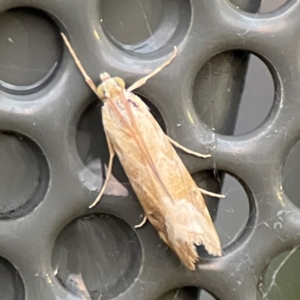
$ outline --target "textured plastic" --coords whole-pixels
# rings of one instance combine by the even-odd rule
[[[299,69],[298,48],[300,1],[293,0],[271,14],[255,14],[259,6],[259,1],[236,1],[236,5],[252,13],[243,11],[225,0],[158,0],[150,2],[154,16],[146,16],[141,0],[127,5],[123,1],[95,0],[0,0],[0,80],[0,170],[0,253],[1,299],[20,300],[105,299],[139,300],[168,299],[197,299],[198,291],[190,287],[173,293],[174,289],[188,286],[206,289],[220,300],[260,299],[261,295],[259,289],[264,270],[273,257],[299,244],[300,213],[281,190],[281,169],[285,156],[300,137]],[[236,240],[224,249],[224,256],[219,258],[203,257],[195,272],[188,271],[159,238],[150,223],[135,231],[134,226],[142,220],[142,210],[118,161],[116,162],[107,192],[98,206],[91,210],[87,208],[94,200],[103,182],[108,155],[101,119],[101,106],[84,81],[61,39],[60,30],[66,34],[90,76],[99,84],[99,73],[105,71],[124,78],[128,85],[158,66],[169,57],[175,44],[180,51],[174,62],[136,92],[143,97],[172,138],[191,149],[212,154],[212,159],[201,160],[179,152],[189,171],[200,181],[211,178],[216,169],[232,174],[241,182],[249,197],[250,215],[246,228]],[[273,76],[276,93],[274,104],[268,117],[258,128],[243,136],[232,137],[248,57],[242,50],[255,53],[267,64]],[[132,15],[129,30],[118,17],[129,10]],[[207,201],[212,215],[216,214],[216,201]],[[208,188],[220,185],[216,179],[210,184],[201,183]]]

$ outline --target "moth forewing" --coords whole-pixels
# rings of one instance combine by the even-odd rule
[[[171,143],[172,142],[183,149],[187,150],[166,136],[142,100],[130,91],[140,86],[157,73],[175,57],[176,53],[159,68],[135,83],[127,91],[118,80],[111,78],[106,72],[101,75],[103,83],[97,88],[87,75],[64,35],[62,35],[70,51],[87,82],[100,99],[104,102],[102,109],[103,123],[110,150],[110,162],[107,170],[111,170],[112,158],[115,151],[118,156],[122,165],[143,208],[145,215],[156,229],[163,240],[178,256],[183,263],[191,270],[195,270],[195,262],[199,259],[195,245],[204,245],[207,251],[213,255],[222,255],[221,244],[201,193]],[[104,191],[105,185],[96,200],[92,205],[93,206],[99,201]],[[189,153],[202,157],[207,157],[189,150]],[[107,173],[106,183],[111,174]]]

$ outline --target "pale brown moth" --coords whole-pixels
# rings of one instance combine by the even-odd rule
[[[61,34],[71,54],[89,86],[103,103],[102,110],[103,123],[109,149],[110,156],[106,179],[99,195],[91,207],[96,206],[103,194],[111,174],[113,158],[116,153],[144,210],[145,216],[144,220],[140,226],[148,219],[155,228],[162,239],[178,256],[184,265],[195,271],[195,262],[199,259],[195,245],[204,245],[209,254],[222,256],[222,250],[218,236],[203,198],[201,192],[184,165],[174,148],[172,144],[193,155],[204,158],[211,155],[203,155],[189,150],[175,142],[165,134],[152,115],[144,102],[131,91],[141,86],[149,79],[160,71],[174,59],[178,50],[175,46],[173,56],[161,66],[145,77],[139,80],[125,90],[125,82],[120,78],[111,78],[107,72],[100,75],[102,83],[97,87],[86,73],[65,35]]]

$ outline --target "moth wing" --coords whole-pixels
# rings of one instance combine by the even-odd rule
[[[105,103],[103,113],[103,121],[106,131],[109,135],[120,160],[136,194],[142,205],[149,220],[156,229],[161,237],[176,253],[184,264],[191,269],[195,268],[194,264],[198,258],[195,245],[203,244],[208,252],[214,255],[221,255],[221,249],[219,239],[201,193],[181,160],[166,136],[143,102],[138,96],[124,91],[125,104],[116,99],[117,103],[114,107]],[[116,108],[119,118],[115,113]]]
[[[176,160],[177,155],[173,154],[173,156],[169,154],[169,159],[176,161],[176,167],[171,171],[177,175],[172,175],[172,181],[178,183],[172,189],[173,202],[168,198],[162,198],[168,208],[165,216],[165,220],[167,236],[173,249],[181,259],[190,269],[194,269],[194,264],[198,259],[198,255],[195,248],[195,245],[203,245],[210,254],[218,256],[222,255],[221,247],[218,235],[216,231],[205,203],[203,196],[187,170],[181,160]],[[173,183],[165,181],[166,185],[170,185]]]
[[[191,268],[198,256],[194,245],[204,245],[209,254],[221,256],[222,252],[219,238],[212,221],[203,197],[200,191],[180,158],[156,121],[148,110],[146,106],[136,95],[135,101],[142,102],[141,107],[143,111],[143,115],[147,117],[153,127],[153,132],[156,136],[156,149],[151,149],[151,142],[149,149],[155,165],[157,166],[161,180],[170,193],[171,197],[162,197],[162,200],[167,208],[164,217],[166,232],[161,231],[160,235],[163,240],[168,240],[171,247],[176,252],[183,262]],[[150,182],[156,182],[154,177]],[[159,150],[157,145],[160,145]]]

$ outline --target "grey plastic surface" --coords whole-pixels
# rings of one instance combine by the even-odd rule
[[[299,138],[299,62],[297,58],[300,18],[300,2],[295,0],[269,14],[256,14],[260,1],[231,1],[241,9],[224,0],[176,0],[134,1],[130,2],[102,0],[0,0],[0,154],[1,181],[0,186],[0,277],[0,290],[7,300],[68,299],[90,299],[83,290],[86,286],[93,300],[100,299],[197,299],[199,292],[194,288],[175,290],[185,285],[205,289],[221,300],[259,299],[262,276],[268,264],[276,255],[299,245],[299,212],[282,190],[281,171],[285,157]],[[99,73],[105,71],[124,78],[128,85],[161,64],[171,54],[174,44],[178,45],[179,54],[173,63],[136,92],[159,109],[154,115],[163,120],[169,135],[182,144],[197,151],[211,153],[212,159],[200,160],[179,152],[186,166],[200,185],[211,190],[220,190],[222,171],[231,174],[241,182],[249,198],[249,218],[245,228],[224,250],[223,258],[203,258],[196,272],[189,272],[162,242],[150,224],[136,231],[133,226],[142,219],[142,210],[118,161],[113,170],[114,178],[100,204],[94,210],[88,210],[103,182],[108,155],[101,119],[100,105],[87,86],[60,38],[59,31],[65,32],[89,74],[99,84]],[[275,100],[270,113],[263,123],[250,132],[241,136],[232,136],[247,66],[249,52],[256,54],[267,64],[274,78]],[[216,217],[216,200],[208,200],[211,216]]]

